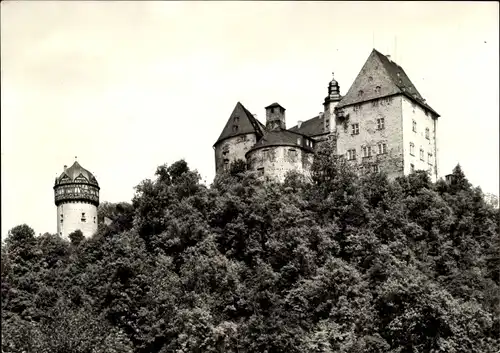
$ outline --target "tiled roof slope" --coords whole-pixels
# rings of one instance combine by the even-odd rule
[[[306,135],[306,136],[310,136],[310,137],[319,135],[324,133],[323,128],[323,118],[319,116],[315,117],[305,121],[301,124],[300,128],[296,125],[289,129],[291,131]]]
[[[300,145],[298,144],[297,139],[300,137],[304,137],[302,134],[295,132],[287,130],[280,130],[276,131],[267,131],[264,135],[247,153],[256,149],[271,146],[293,146],[301,148],[312,152],[313,150],[309,147],[304,144]]]
[[[239,101],[237,103],[224,128],[218,139],[214,145],[221,141],[230,137],[248,133],[256,133],[261,136],[263,132],[264,125],[257,120]],[[234,121],[235,116],[239,118],[237,122]],[[236,125],[237,129],[232,128]]]
[[[432,109],[429,105],[424,102],[423,98],[418,91],[405,72],[402,67],[390,60],[384,55],[374,49],[373,50],[347,93],[339,103],[338,108],[378,98],[380,98],[396,94],[403,94],[411,100],[431,111],[438,116],[440,115]]]
[[[98,186],[98,183],[92,173],[85,169],[76,161],[75,161],[73,165],[65,170],[56,180],[55,185],[62,183],[69,183],[74,182],[81,174],[88,184],[89,183]]]

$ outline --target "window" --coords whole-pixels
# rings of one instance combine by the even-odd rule
[[[232,129],[234,131],[232,132],[237,132],[238,130],[238,125],[233,125]]]
[[[387,145],[384,143],[379,143],[378,146],[378,154],[386,154],[387,152]]]
[[[371,155],[371,147],[369,146],[364,146],[363,148],[362,146],[363,156],[364,157],[370,157]]]
[[[294,149],[289,149],[289,152],[290,156],[295,157],[297,156],[297,151]]]
[[[359,134],[359,124],[352,124],[352,135],[355,135]]]
[[[375,164],[376,165],[372,165],[372,172],[377,173],[380,171],[379,166]]]
[[[361,96],[363,95],[364,91],[363,90],[359,90],[358,92],[358,96],[362,97]]]
[[[347,151],[348,155],[348,160],[355,160],[356,158],[356,151],[355,149],[351,149]]]
[[[378,118],[377,121],[377,129],[380,130],[384,129],[385,127],[385,119],[383,118]]]
[[[372,100],[372,105],[373,107],[377,107],[379,105],[379,101],[378,100],[374,100],[373,102]]]
[[[82,213],[81,220],[82,222],[86,222],[86,220],[85,213]]]
[[[264,174],[264,168],[262,167],[257,169],[258,173],[259,176],[263,176]]]
[[[373,77],[371,76],[369,76],[368,79],[369,82],[372,82],[373,81]]]
[[[432,153],[428,153],[428,164],[431,165],[432,165],[432,157],[433,157]]]
[[[417,132],[417,124],[415,120],[413,120],[412,125],[412,130],[413,132]]]
[[[380,93],[381,87],[380,86],[376,86],[375,91],[376,93]]]
[[[426,128],[425,131],[425,138],[428,139],[429,139],[429,128]]]
[[[412,174],[415,170],[414,164],[410,164],[410,170]]]
[[[414,156],[414,143],[410,142],[410,155]]]
[[[362,106],[362,104],[356,104],[354,105],[353,106],[353,111],[356,112],[360,111]]]
[[[421,147],[420,152],[420,160],[424,161],[424,151]]]
[[[96,223],[96,217],[93,217],[93,222]]]
[[[236,116],[233,118],[233,122],[236,123],[240,122],[239,121],[239,117],[237,116]]]
[[[224,159],[224,164],[227,164],[225,165],[229,164],[229,159],[225,158],[227,159]]]

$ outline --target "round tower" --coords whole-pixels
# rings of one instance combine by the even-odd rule
[[[55,204],[57,207],[57,232],[63,237],[67,237],[76,230],[81,230],[85,237],[91,237],[97,230],[97,208],[99,204],[99,192],[100,188],[96,179],[89,171],[82,167],[76,160],[71,167],[64,166],[64,171],[55,181],[54,189],[55,197]]]

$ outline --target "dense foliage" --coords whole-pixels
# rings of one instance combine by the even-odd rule
[[[82,352],[318,352],[399,352],[497,352],[500,348],[498,336],[500,327],[499,276],[500,261],[499,212],[484,202],[481,191],[471,186],[457,165],[452,183],[432,183],[423,171],[390,182],[379,172],[358,178],[342,160],[336,160],[325,146],[316,159],[311,180],[307,183],[300,175],[290,174],[284,184],[264,183],[238,163],[234,163],[229,173],[217,177],[209,188],[200,183],[200,176],[183,161],[158,168],[155,180],[144,180],[137,188],[132,204],[103,204],[98,216],[114,219],[111,225],[100,224],[97,234],[88,240],[76,231],[67,241],[49,233],[38,237],[26,224],[11,229],[1,253],[2,352]]]

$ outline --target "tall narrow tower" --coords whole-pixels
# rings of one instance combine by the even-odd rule
[[[96,179],[89,171],[81,167],[76,160],[71,167],[64,166],[64,171],[55,181],[54,189],[55,195],[55,203],[57,207],[57,232],[63,237],[67,237],[76,230],[81,230],[85,237],[91,237],[97,230],[98,223],[97,218],[97,208],[99,204],[99,192],[100,188]]]
[[[332,77],[332,79],[329,84],[328,89],[328,96],[324,100],[324,115],[323,113],[324,120],[323,125],[324,132],[332,132],[335,128],[335,108],[341,100],[343,98],[340,94],[340,90],[338,82]]]

